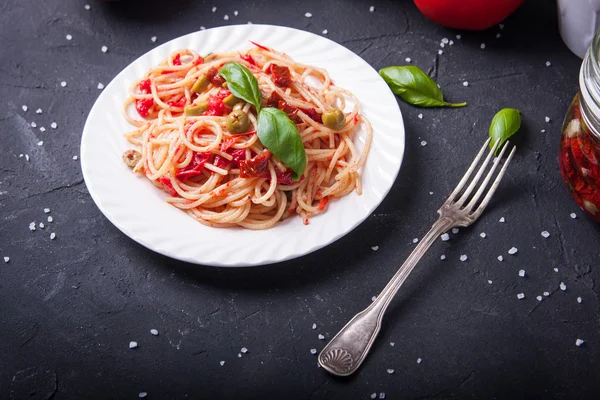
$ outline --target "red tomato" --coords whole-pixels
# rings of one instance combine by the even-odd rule
[[[516,10],[525,0],[414,0],[415,5],[424,15],[433,21],[443,26],[451,28],[469,30],[484,30],[501,22]]]

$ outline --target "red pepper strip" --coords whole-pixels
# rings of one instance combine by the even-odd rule
[[[218,71],[215,67],[211,67],[206,73],[207,80],[216,86],[222,86],[222,85],[225,81],[222,77],[218,75]]]
[[[154,102],[152,98],[148,99],[137,99],[135,103],[135,106],[138,113],[141,117],[145,118],[149,115],[150,111],[154,104]]]
[[[311,109],[301,109],[304,113],[308,115],[312,120],[318,123],[322,123],[321,113],[320,115],[314,108],[309,108]]]
[[[321,211],[325,208],[328,203],[328,197],[324,197],[326,198],[321,199],[317,208],[320,212]]]
[[[204,61],[203,57],[199,56],[198,57],[194,62],[193,65],[196,66],[204,63]]]
[[[263,177],[266,171],[268,173],[268,161],[271,155],[270,151],[266,150],[262,150],[264,151],[249,160],[244,160],[240,161],[240,177],[245,178],[259,177]]]
[[[244,149],[235,149],[231,148],[227,150],[227,153],[232,155],[233,158],[231,162],[234,167],[239,168],[242,161],[246,160],[246,150]]]
[[[229,164],[229,160],[225,159],[225,158],[218,155],[216,155],[213,162],[216,167],[225,169]]]
[[[230,95],[232,93],[226,89],[222,89],[215,95],[210,97],[208,101],[208,110],[201,115],[210,116],[222,116],[228,113],[230,109],[227,105],[223,103],[223,99]]]
[[[277,171],[276,174],[277,179],[277,183],[283,185],[292,185],[294,182],[292,176],[293,175],[292,171],[287,171],[283,172]]]
[[[284,87],[288,87],[292,82],[290,71],[288,67],[284,66],[280,66],[276,64],[270,64],[267,72],[271,74],[273,81],[276,85]]]
[[[174,188],[170,180],[167,176],[164,176],[157,180],[162,184],[162,185],[165,190],[173,197],[177,197],[178,195],[177,191]]]
[[[192,160],[185,168],[179,169],[176,173],[177,178],[183,181],[196,176],[201,175],[204,168],[205,163],[208,162],[212,155],[212,152],[204,152],[202,153],[194,153]]]
[[[184,96],[176,102],[174,101],[168,101],[167,104],[173,107],[177,107],[182,108],[186,105],[187,100],[185,96]]]
[[[244,55],[240,55],[240,58],[245,61],[249,63],[250,65],[257,66],[257,64],[256,62],[250,54],[246,54]]]
[[[268,48],[255,42],[251,41],[249,42],[253,44],[256,46],[261,49],[268,51],[270,51],[272,50]]]
[[[179,65],[177,66],[181,65],[181,63],[180,54],[178,54],[174,57],[173,61],[173,65]]]

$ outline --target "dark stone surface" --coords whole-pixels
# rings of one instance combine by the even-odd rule
[[[373,393],[385,392],[388,398],[594,398],[600,392],[600,316],[597,290],[600,228],[576,208],[559,176],[557,156],[562,118],[578,86],[579,59],[566,50],[558,34],[556,10],[552,1],[530,1],[500,28],[476,33],[449,31],[426,20],[409,1],[226,1],[128,1],[109,3],[87,0],[93,9],[84,10],[84,1],[5,0],[0,6],[0,88],[4,101],[0,114],[0,257],[10,256],[10,263],[0,262],[0,399],[136,398],[141,391],[153,399],[213,398],[366,399]],[[406,122],[407,144],[403,168],[388,197],[370,218],[346,237],[314,254],[277,265],[244,269],[221,269],[182,264],[150,252],[120,233],[97,209],[86,190],[76,156],[85,119],[99,92],[97,82],[107,83],[126,65],[158,44],[200,28],[249,22],[287,25],[317,33],[328,28],[328,37],[355,51],[376,68],[404,63],[406,56],[435,77],[450,100],[469,102],[464,109],[418,109],[400,103]],[[381,289],[435,217],[435,212],[485,137],[491,116],[503,106],[522,110],[523,123],[518,152],[490,208],[476,225],[434,245],[392,305],[377,343],[360,372],[350,379],[335,379],[316,367],[316,357],[308,350],[323,347],[319,332],[330,338]],[[46,221],[45,207],[50,207],[54,222],[32,233],[28,223]],[[441,38],[454,38],[455,44],[437,55]],[[546,290],[553,294],[540,303],[534,298]],[[512,245],[520,249],[516,256],[505,255]],[[577,337],[587,341],[581,348],[574,345]],[[139,343],[137,350],[127,348],[132,339]],[[557,288],[561,280],[567,284],[566,293]],[[547,240],[539,234],[545,229],[552,234]],[[154,327],[161,333],[155,337],[148,332]],[[244,345],[249,353],[237,358]],[[31,162],[18,156],[29,153]]]

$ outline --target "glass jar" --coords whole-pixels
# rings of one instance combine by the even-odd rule
[[[574,199],[581,208],[600,222],[600,69],[600,30],[598,30],[585,56],[580,70],[579,81],[580,90],[572,102],[567,112],[563,125],[560,154],[559,159],[561,174]]]

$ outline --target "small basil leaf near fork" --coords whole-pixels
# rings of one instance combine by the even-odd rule
[[[263,108],[259,115],[258,119],[257,134],[262,144],[285,165],[293,170],[293,180],[296,181],[301,177],[305,170],[307,161],[306,155],[301,136],[298,132],[295,125],[283,111],[269,107]]]
[[[219,71],[219,75],[227,81],[227,87],[235,97],[242,99],[256,107],[257,113],[260,113],[261,95],[256,78],[248,68],[238,63],[230,62],[222,66]]]
[[[405,101],[410,104],[421,107],[462,107],[467,105],[466,102],[460,103],[449,103],[444,100],[442,92],[435,81],[419,68],[415,66],[391,66],[382,69],[378,72],[395,94],[399,96]]]
[[[511,108],[504,108],[497,113],[492,119],[489,130],[489,135],[492,139],[489,145],[491,150],[496,141],[500,140],[500,143],[496,150],[495,155],[497,155],[506,141],[519,130],[521,123],[521,119],[519,110]]]

